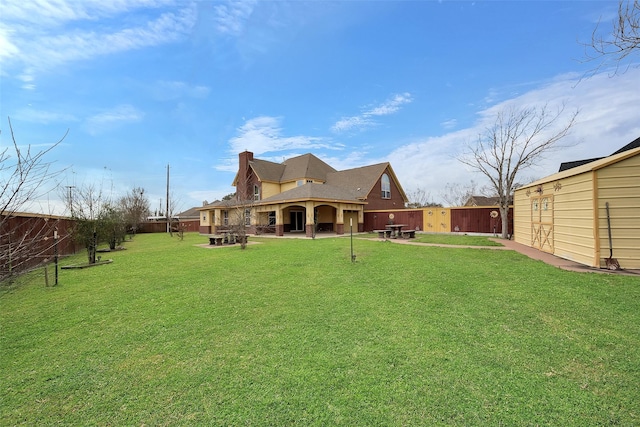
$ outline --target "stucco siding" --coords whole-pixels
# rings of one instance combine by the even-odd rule
[[[290,181],[292,182],[288,182],[282,183],[280,185],[280,191],[278,192],[284,192],[292,189],[297,187],[297,185],[296,181]]]
[[[261,182],[261,199],[266,199],[280,193],[280,184],[276,183]]]

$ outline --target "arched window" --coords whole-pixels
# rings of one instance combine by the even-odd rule
[[[383,199],[390,199],[391,197],[391,189],[389,176],[386,173],[382,175],[381,180],[381,195]]]

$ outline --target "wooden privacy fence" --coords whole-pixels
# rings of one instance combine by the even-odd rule
[[[71,230],[75,222],[68,218],[53,216],[22,213],[15,213],[10,215],[0,215],[0,280],[14,274],[18,274],[53,260],[56,250],[59,256],[69,255],[74,253],[81,247],[72,240]]]

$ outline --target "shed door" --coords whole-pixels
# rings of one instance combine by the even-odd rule
[[[553,195],[547,196],[539,196],[531,198],[531,211],[532,239],[531,246],[546,252],[554,253],[553,224]]]

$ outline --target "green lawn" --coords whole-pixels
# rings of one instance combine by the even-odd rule
[[[447,234],[417,233],[415,242],[437,244],[453,245],[474,246],[502,246],[501,244],[496,242],[485,236],[462,235],[452,234]]]
[[[81,270],[61,270],[59,287],[45,287],[42,272],[23,278],[19,284],[0,286],[0,425],[346,425],[640,425],[640,282],[639,278],[562,271],[510,251],[411,246],[376,240],[353,239],[357,262],[350,262],[349,237],[309,240],[265,238],[241,251],[239,246],[207,249],[196,246],[207,239],[191,233],[183,241],[160,234],[137,236],[124,251],[102,255],[114,263]],[[83,253],[65,264],[85,262]]]
[[[465,246],[503,246],[501,243],[491,240],[492,236],[491,237],[479,235],[453,234],[431,233],[416,233],[415,238],[410,240],[412,242],[442,245]],[[378,238],[378,233],[361,233],[356,235],[357,238],[370,238],[368,239]]]

